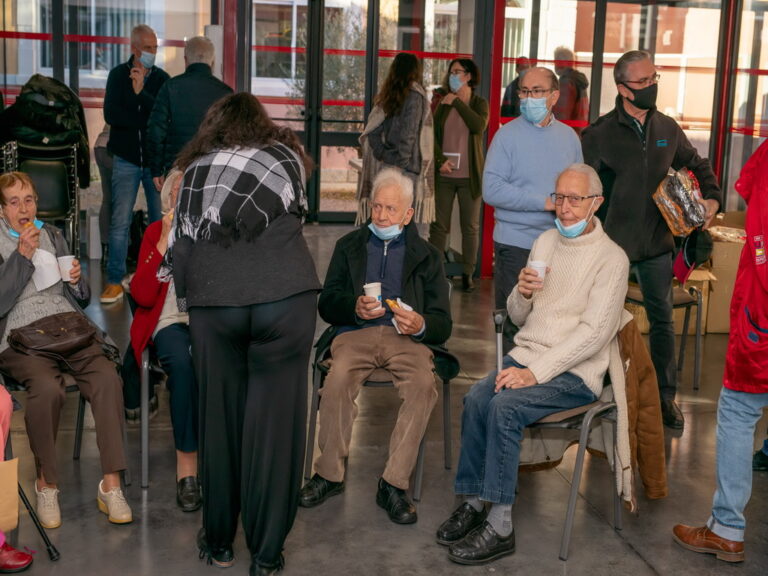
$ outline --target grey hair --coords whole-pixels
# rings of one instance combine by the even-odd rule
[[[161,205],[161,209],[166,212],[175,207],[170,205],[170,198],[172,190],[177,180],[183,177],[183,172],[176,168],[173,168],[166,176],[160,193]]]
[[[131,46],[138,46],[141,41],[141,36],[146,34],[150,34],[156,36],[155,31],[149,26],[145,24],[141,24],[134,27],[131,32]]]
[[[570,49],[564,46],[560,46],[555,49],[554,54],[554,59],[557,60],[569,61],[571,62],[575,60],[574,52]]]
[[[573,172],[587,176],[589,187],[589,194],[590,196],[594,195],[603,196],[603,188],[602,183],[596,171],[589,165],[581,163],[573,163],[560,173],[558,180],[565,174],[569,172]]]
[[[385,186],[394,186],[400,189],[402,196],[406,203],[406,207],[411,207],[413,203],[414,191],[413,181],[399,170],[394,168],[385,168],[378,173],[373,181],[371,199],[374,200],[378,191]]]
[[[195,63],[204,63],[212,66],[214,61],[215,53],[214,43],[206,37],[202,36],[196,36],[187,40],[185,44],[185,50],[184,55],[186,59],[187,65]]]
[[[613,74],[615,84],[618,85],[628,80],[627,75],[627,70],[630,64],[644,60],[653,60],[651,53],[645,50],[632,50],[625,53],[619,58],[614,67]]]
[[[559,81],[557,76],[555,72],[549,68],[536,66],[530,68],[526,71],[526,75],[537,70],[545,72],[551,83],[551,90],[559,90]]]

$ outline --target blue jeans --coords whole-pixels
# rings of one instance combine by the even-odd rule
[[[114,155],[113,160],[112,185],[112,207],[109,235],[109,255],[107,269],[107,283],[112,284],[120,284],[126,272],[126,258],[128,249],[130,225],[137,196],[139,183],[143,185],[147,204],[150,223],[159,220],[161,216],[160,196],[154,185],[149,168],[143,168]]]
[[[718,407],[716,439],[717,439],[716,460],[716,490],[714,495],[712,513],[707,523],[708,528],[722,538],[735,541],[743,542],[745,526],[744,510],[751,496],[753,439],[756,425],[762,416],[762,411],[768,404],[768,393],[756,394],[735,391],[722,387]]]
[[[160,330],[153,339],[161,367],[168,377],[166,385],[170,393],[170,412],[176,449],[185,452],[194,452],[198,450],[198,388],[191,353],[191,338],[188,324],[175,323]]]
[[[455,493],[478,497],[482,500],[493,503],[514,504],[520,454],[520,446],[525,427],[550,414],[594,402],[596,397],[579,376],[569,373],[560,374],[548,382],[520,389],[504,389],[497,393],[494,392],[496,373],[495,369],[484,379],[476,383],[465,396],[462,420],[461,449],[455,484]],[[508,355],[503,360],[503,369],[514,366],[524,368]]]
[[[650,259],[632,262],[632,268],[636,275],[643,295],[644,305],[650,326],[649,337],[651,355],[657,377],[660,394],[662,399],[674,400],[676,393],[675,339],[674,330],[672,290],[673,268],[672,252],[668,252]]]

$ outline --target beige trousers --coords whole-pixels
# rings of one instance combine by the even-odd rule
[[[389,484],[406,490],[417,459],[419,446],[437,398],[437,392],[433,373],[432,350],[408,336],[399,335],[393,326],[376,326],[343,333],[335,338],[331,346],[331,366],[321,390],[318,439],[320,454],[315,463],[315,471],[323,478],[337,483],[344,479],[345,461],[349,454],[353,423],[358,413],[356,399],[361,387],[375,370],[381,368],[387,370],[402,402],[390,440],[388,461],[382,476]]]

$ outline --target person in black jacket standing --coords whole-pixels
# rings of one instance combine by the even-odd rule
[[[147,124],[159,90],[169,77],[166,72],[154,65],[158,44],[154,31],[147,25],[139,25],[133,28],[131,35],[131,57],[128,61],[113,68],[108,77],[104,103],[104,119],[111,127],[108,151],[113,154],[112,209],[109,238],[109,257],[107,267],[107,284],[101,296],[101,303],[113,303],[123,298],[121,282],[126,272],[126,259],[131,219],[140,181],[144,186],[150,223],[160,219],[160,197],[152,180],[145,147]]]
[[[158,191],[162,188],[165,175],[171,168],[179,152],[190,141],[197,131],[209,107],[217,100],[232,93],[232,89],[212,74],[215,52],[214,44],[207,37],[197,36],[186,41],[184,57],[186,69],[184,73],[167,81],[161,88],[157,95],[147,128],[147,156],[153,180]]]
[[[606,202],[598,213],[609,236],[626,251],[643,294],[644,304],[650,325],[650,348],[660,390],[664,425],[678,430],[684,428],[684,417],[675,402],[676,380],[672,299],[672,268],[674,245],[672,234],[651,196],[670,168],[677,170],[687,166],[699,181],[706,213],[705,229],[721,206],[722,195],[709,161],[701,157],[676,122],[655,108],[659,77],[649,52],[634,50],[621,55],[614,68],[614,78],[618,92],[615,109],[584,130],[582,140],[584,160],[598,172],[605,188]]]

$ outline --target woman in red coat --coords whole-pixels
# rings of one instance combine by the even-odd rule
[[[702,553],[715,554],[718,559],[730,562],[744,561],[745,508],[751,496],[752,460],[755,427],[768,403],[768,266],[766,248],[768,229],[768,141],[765,141],[746,163],[735,186],[748,205],[746,216],[746,242],[741,255],[730,310],[730,333],[726,360],[724,384],[718,405],[717,434],[716,488],[711,515],[705,526],[697,527],[678,525],[673,528],[675,540],[685,548]]]
[[[131,294],[137,305],[130,331],[132,346],[137,362],[141,366],[141,354],[151,340],[154,344],[162,368],[168,377],[166,385],[170,393],[170,410],[177,456],[177,503],[184,512],[191,512],[200,508],[202,501],[197,472],[198,428],[198,390],[191,358],[188,314],[179,311],[172,279],[168,282],[158,281],[157,273],[166,251],[178,192],[183,173],[173,169],[166,179],[161,192],[161,200],[165,214],[161,220],[149,225],[142,240],[136,273],[131,282]]]

